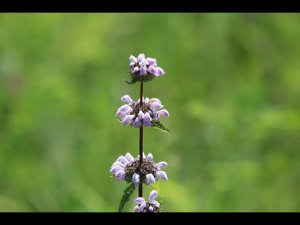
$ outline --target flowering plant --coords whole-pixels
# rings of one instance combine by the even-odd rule
[[[158,67],[156,59],[152,58],[146,58],[144,54],[140,53],[138,57],[130,56],[129,61],[131,81],[126,81],[129,85],[140,81],[140,97],[137,101],[133,101],[129,95],[125,95],[121,97],[121,101],[125,103],[117,111],[116,116],[123,125],[129,125],[136,128],[139,128],[139,155],[135,158],[129,153],[119,156],[116,161],[112,164],[110,171],[115,179],[119,181],[125,181],[130,184],[125,190],[119,206],[119,212],[122,211],[125,204],[129,199],[137,186],[138,188],[138,197],[133,201],[138,204],[134,209],[135,212],[161,212],[161,204],[154,200],[158,196],[158,192],[154,190],[151,191],[147,202],[143,197],[143,184],[148,185],[154,184],[160,179],[166,181],[168,180],[167,173],[161,169],[168,167],[167,166],[167,162],[163,161],[156,163],[154,162],[152,153],[144,154],[143,149],[143,127],[154,127],[166,132],[170,131],[160,122],[161,117],[169,117],[169,113],[164,107],[158,98],[152,98],[144,97],[144,83],[152,80],[155,78],[165,75],[164,70],[160,67]]]

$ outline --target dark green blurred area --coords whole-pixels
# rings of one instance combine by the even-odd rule
[[[300,99],[300,14],[152,14],[0,14],[0,211],[116,211],[126,183],[111,179],[109,168],[119,155],[129,152],[138,155],[138,129],[121,125],[115,117],[116,109],[122,105],[120,97],[127,93],[137,100],[139,93],[139,85],[127,85],[123,79],[129,79],[129,54],[137,55],[142,52],[147,56],[157,58],[159,66],[163,67],[167,75],[145,84],[145,96],[158,97],[170,113],[170,118],[161,120],[172,131],[168,134],[149,128],[144,130],[145,153],[153,152],[155,161],[168,161],[168,182],[159,181],[159,200],[163,201],[163,211],[300,211],[300,205]],[[134,205],[131,201],[124,210],[131,211]],[[145,187],[145,195],[149,193],[151,187]]]

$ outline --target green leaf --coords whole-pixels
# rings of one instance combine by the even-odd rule
[[[124,191],[124,193],[121,199],[119,207],[118,212],[121,212],[123,209],[126,203],[130,200],[130,196],[131,196],[135,189],[135,187],[133,183],[131,183]]]
[[[170,130],[163,125],[163,124],[158,121],[152,121],[151,124],[152,127],[159,129],[162,131],[166,132],[170,132]]]

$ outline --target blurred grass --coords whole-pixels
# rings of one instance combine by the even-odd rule
[[[129,86],[122,81],[128,78],[128,57],[143,52],[148,56],[157,58],[158,64],[164,68],[167,75],[145,85],[145,96],[160,98],[172,116],[162,122],[172,130],[168,135],[153,129],[145,129],[145,152],[153,152],[155,161],[166,160],[169,164],[167,171],[170,182],[161,182],[159,186],[164,211],[300,211],[300,163],[300,106],[299,102],[300,90],[299,62],[300,54],[300,15],[294,14],[129,14],[0,14],[0,211],[117,211],[118,204],[126,185],[110,178],[109,169],[116,157],[127,152],[138,153],[138,130],[120,125],[115,116],[116,110],[121,104],[120,97],[126,93],[138,99],[138,85]],[[130,212],[134,204],[130,203],[125,209]],[[151,190],[147,186],[146,195]]]

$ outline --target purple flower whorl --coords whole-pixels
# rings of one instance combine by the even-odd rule
[[[140,53],[136,59],[136,57],[132,55],[129,58],[130,64],[130,73],[132,80],[132,81],[128,83],[134,83],[138,81],[141,81],[146,82],[151,80],[157,77],[164,76],[165,72],[162,68],[157,66],[157,62],[156,59],[148,57],[146,59],[145,54],[141,53],[141,55]]]
[[[126,104],[122,105],[118,110],[116,114],[122,124],[126,125],[130,125],[138,128],[143,126],[148,127],[152,125],[152,123],[159,121],[161,116],[165,117],[169,117],[169,112],[165,109],[163,109],[163,105],[162,105],[160,100],[156,98],[145,98],[141,107],[140,100],[139,98],[137,101],[133,101],[129,95],[125,95],[120,99],[124,102],[128,104]]]
[[[167,163],[163,161],[156,163],[153,160],[153,156],[150,152],[147,156],[143,154],[143,163],[139,169],[139,157],[135,158],[129,153],[126,153],[125,156],[121,155],[112,165],[110,171],[114,176],[116,180],[120,181],[124,180],[128,182],[132,182],[136,187],[139,183],[143,183],[149,185],[155,183],[159,179],[168,180],[167,174],[161,169],[167,167]]]

